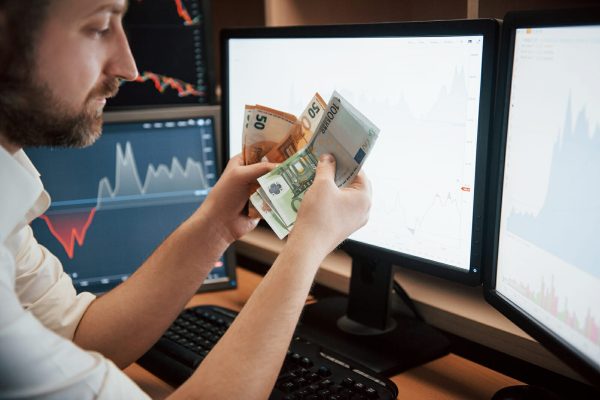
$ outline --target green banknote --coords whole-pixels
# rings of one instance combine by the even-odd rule
[[[272,208],[266,199],[265,201],[259,193],[260,189],[251,195],[250,200],[252,204],[255,208],[269,225],[279,238],[282,239],[290,232],[279,216]]]
[[[262,191],[256,192],[262,200],[262,204],[267,203],[277,217],[278,223],[277,229],[265,218],[275,232],[285,233],[283,229],[289,232],[295,222],[300,204],[305,192],[311,185],[314,179],[317,162],[320,156],[325,153],[333,154],[336,159],[335,181],[338,187],[343,187],[351,183],[365,161],[379,135],[379,129],[338,93],[334,92],[325,109],[325,113],[308,145],[289,158],[272,171],[258,179]]]

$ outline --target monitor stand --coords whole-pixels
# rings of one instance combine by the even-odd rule
[[[389,376],[448,354],[449,340],[434,328],[419,319],[394,310],[390,305],[390,298],[393,279],[393,268],[391,262],[377,260],[353,255],[349,297],[338,297],[326,298],[306,306],[298,326],[298,332],[305,337],[328,348],[344,358],[361,364],[380,374]],[[407,295],[405,300],[410,300]]]

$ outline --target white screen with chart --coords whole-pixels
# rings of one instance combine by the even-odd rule
[[[228,100],[230,157],[241,151],[244,104],[260,104],[299,115],[316,91],[327,101],[334,90],[338,91],[381,129],[379,140],[364,167],[373,184],[373,202],[369,223],[350,237],[354,240],[417,257],[438,262],[466,271],[470,268],[476,158],[483,43],[483,35],[435,37],[292,38],[229,39]]]
[[[498,251],[496,285],[497,291],[546,328],[573,346],[596,365],[600,367],[600,247],[597,242],[600,235],[600,99],[600,26],[517,29],[516,31],[507,132]]]

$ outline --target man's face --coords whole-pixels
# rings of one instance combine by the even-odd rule
[[[46,19],[42,25],[33,48],[32,65],[26,66],[29,78],[23,84],[22,99],[15,99],[14,128],[11,132],[1,132],[14,144],[20,146],[85,146],[94,142],[101,134],[102,114],[107,98],[116,95],[120,79],[131,80],[137,76],[137,70],[124,33],[121,21],[126,5],[126,0],[51,0]]]

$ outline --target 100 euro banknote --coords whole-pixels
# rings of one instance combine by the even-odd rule
[[[261,214],[280,238],[285,237],[295,223],[299,207],[305,192],[311,186],[315,176],[317,161],[322,154],[328,153],[333,155],[336,160],[335,184],[339,187],[343,187],[351,183],[365,161],[378,137],[379,129],[337,92],[335,91],[326,107],[325,113],[308,145],[289,158],[272,171],[257,179],[263,191],[258,191],[252,202],[256,207],[259,202]]]

